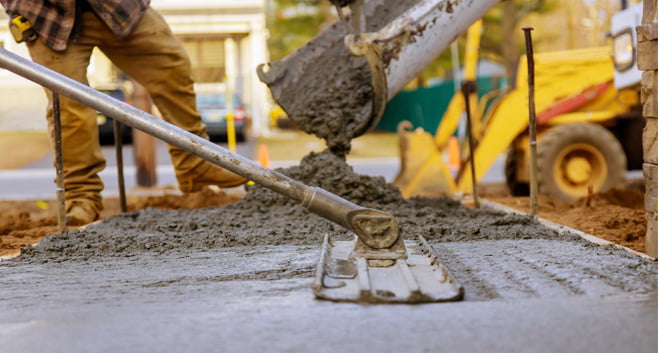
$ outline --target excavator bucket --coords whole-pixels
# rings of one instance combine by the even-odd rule
[[[335,301],[366,303],[424,303],[462,300],[463,296],[463,289],[439,261],[437,255],[424,238],[420,235],[414,240],[405,240],[406,254],[405,258],[392,260],[371,260],[354,254],[355,242],[359,241],[334,241],[327,235],[324,240],[312,288],[317,298]]]
[[[445,163],[440,149],[436,146],[434,136],[420,128],[408,132],[404,127],[408,125],[403,122],[398,127],[398,133],[401,163],[401,169],[392,183],[398,187],[405,198],[416,196],[432,196],[443,195],[452,197],[456,189],[455,183],[448,168]]]

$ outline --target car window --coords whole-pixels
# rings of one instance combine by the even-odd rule
[[[242,103],[240,99],[237,95],[233,95],[233,99],[234,107],[237,108],[242,108]]]
[[[219,94],[201,94],[197,95],[197,104],[200,106],[218,106],[222,107],[226,106],[226,102],[225,95]]]

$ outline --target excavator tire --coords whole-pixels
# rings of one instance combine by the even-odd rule
[[[518,161],[519,156],[512,144],[512,146],[508,150],[505,162],[505,168],[504,168],[506,183],[510,192],[514,196],[529,196],[529,187],[528,183],[518,181],[517,171],[517,167]]]
[[[614,135],[601,125],[589,123],[575,123],[556,126],[544,132],[539,138],[537,149],[538,177],[539,192],[566,201],[571,201],[588,195],[590,185],[593,192],[605,191],[624,182],[627,169],[626,156],[620,143]]]

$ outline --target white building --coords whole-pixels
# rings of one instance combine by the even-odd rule
[[[266,0],[196,0],[192,1],[172,0],[153,0],[151,6],[163,15],[175,34],[181,39],[191,59],[195,80],[200,83],[225,82],[227,87],[241,98],[252,119],[252,134],[261,135],[267,127],[267,113],[270,107],[269,92],[266,86],[259,81],[255,69],[257,65],[268,61],[266,42],[267,33],[265,15]],[[0,70],[0,131],[46,129],[44,116],[46,102],[41,88],[5,70]],[[95,55],[89,69],[89,79],[92,86],[102,86],[115,83],[117,77],[115,69],[102,55]],[[0,43],[5,49],[29,58],[25,45],[15,43],[6,25],[0,25]],[[3,11],[0,15],[0,23],[8,23],[7,15]]]
[[[47,102],[46,97],[41,87],[4,69],[0,69],[0,132],[13,131],[45,131],[47,128],[45,114]],[[24,57],[29,58],[27,47],[23,44],[17,44],[11,35],[8,28],[8,18],[4,12],[0,10],[0,46],[9,51]]]

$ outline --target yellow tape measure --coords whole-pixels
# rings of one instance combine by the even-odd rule
[[[18,16],[13,18],[10,22],[9,27],[12,34],[14,38],[17,43],[33,41],[33,40],[37,39],[37,34],[28,20],[21,16]]]

